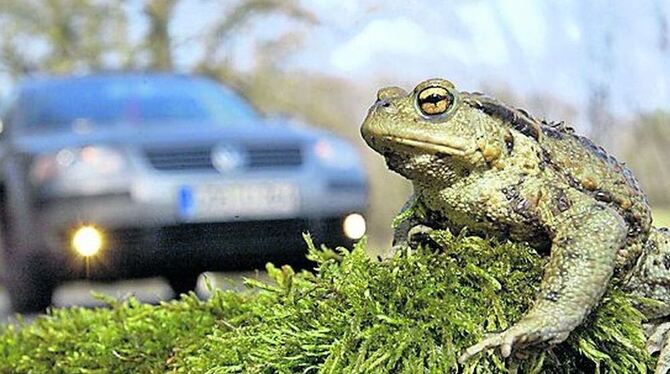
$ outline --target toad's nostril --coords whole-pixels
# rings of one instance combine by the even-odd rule
[[[398,112],[398,108],[394,104],[394,103],[388,100],[380,99],[379,98],[371,108],[371,110],[380,109],[384,112],[387,113],[394,114]]]

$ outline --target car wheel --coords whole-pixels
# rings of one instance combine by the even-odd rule
[[[176,275],[174,274],[165,276],[168,282],[174,293],[175,298],[177,298],[181,295],[187,293],[191,291],[195,291],[197,286],[197,282],[199,274],[192,274],[182,274]]]
[[[6,288],[8,292],[13,311],[19,313],[35,313],[44,311],[52,304],[52,296],[54,289],[54,282],[45,276],[44,266],[38,262],[33,261],[29,258],[23,258],[19,259],[12,259],[8,267]]]
[[[35,234],[29,186],[26,179],[24,164],[20,158],[16,158],[5,163],[5,188],[2,207],[2,215],[3,223],[2,244],[6,268],[6,286],[14,311],[22,313],[44,311],[51,303],[52,294],[56,283],[40,248],[41,236]]]

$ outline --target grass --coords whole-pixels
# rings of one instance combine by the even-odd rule
[[[519,318],[529,306],[537,289],[545,260],[528,247],[439,231],[433,237],[440,245],[439,251],[427,249],[401,253],[382,261],[366,256],[364,240],[352,250],[316,248],[308,238],[309,257],[317,263],[317,271],[296,273],[290,267],[267,266],[272,282],[248,280],[248,290],[241,292],[215,290],[209,300],[198,300],[193,294],[156,306],[143,304],[132,298],[121,301],[99,296],[109,304],[108,308],[87,309],[81,308],[56,309],[28,324],[0,327],[0,373],[126,373],[130,372],[155,373],[410,373],[589,372],[644,373],[654,363],[644,350],[643,317],[632,305],[632,300],[617,289],[611,289],[600,307],[565,343],[549,350],[529,351],[524,359],[515,358],[503,360],[494,352],[483,354],[459,368],[456,359],[463,348],[481,339],[486,332],[504,329]]]

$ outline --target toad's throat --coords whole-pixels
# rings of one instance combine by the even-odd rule
[[[436,142],[432,141],[398,137],[392,136],[385,136],[384,139],[390,142],[407,146],[421,149],[428,152],[445,154],[458,156],[462,156],[466,154],[466,150],[464,146],[453,144],[447,144],[443,142]]]

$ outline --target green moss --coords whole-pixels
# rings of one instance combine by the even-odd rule
[[[316,249],[308,239],[310,258],[318,263],[318,271],[295,274],[291,268],[268,266],[273,284],[249,281],[249,291],[241,293],[217,290],[209,300],[201,301],[193,296],[155,306],[140,303],[133,299],[122,302],[110,300],[111,309],[57,309],[29,324],[17,327],[7,326],[0,332],[0,372],[91,372],[276,373],[313,372],[336,373],[436,373],[457,372],[456,359],[463,348],[478,341],[486,332],[504,329],[524,313],[537,290],[544,261],[529,247],[507,243],[501,244],[474,237],[457,236],[442,230],[433,236],[443,246],[439,254],[426,249],[398,254],[385,261],[370,259],[365,252],[365,242],[361,242],[352,251]],[[467,363],[462,370],[466,373],[493,373],[517,370],[521,372],[576,372],[581,370],[623,373],[644,372],[652,362],[644,349],[643,316],[633,308],[631,299],[613,288],[586,324],[575,332],[566,343],[542,353],[531,353],[523,360],[502,360],[494,353],[484,354]]]

